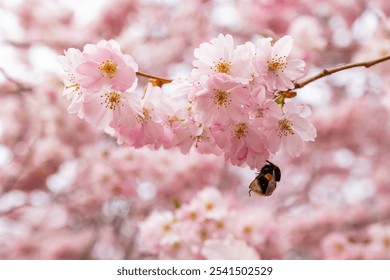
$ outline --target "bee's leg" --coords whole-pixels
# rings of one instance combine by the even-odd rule
[[[249,197],[251,197],[251,192],[252,190],[250,188],[249,193]]]

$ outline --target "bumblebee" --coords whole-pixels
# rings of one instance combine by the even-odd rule
[[[251,191],[252,191],[259,195],[268,196],[272,195],[272,194],[276,188],[277,184],[277,182],[279,182],[281,178],[281,173],[280,168],[271,162],[267,160],[265,161],[269,164],[267,164],[263,166],[258,174],[254,180],[253,180],[249,186],[249,196],[251,196]]]

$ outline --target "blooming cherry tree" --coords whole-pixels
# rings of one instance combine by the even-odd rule
[[[285,36],[281,38],[272,46],[270,38],[266,38],[260,39],[257,43],[256,53],[253,59],[253,64],[256,70],[256,74],[263,79],[269,90],[286,90],[294,88],[293,81],[303,76],[305,63],[301,60],[297,59],[290,59],[289,57],[293,44],[293,40],[291,36]]]
[[[390,190],[388,146],[390,135],[390,101],[388,67],[390,50],[388,42],[390,2],[381,0],[319,1],[314,5],[308,1],[145,1],[103,0],[98,3],[74,6],[70,1],[30,0],[1,2],[0,50],[0,259],[390,259]],[[251,183],[276,190],[268,197],[247,195]],[[280,168],[281,178],[269,166],[261,171],[267,160]]]

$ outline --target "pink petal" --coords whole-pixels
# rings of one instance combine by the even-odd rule
[[[293,116],[291,119],[293,125],[293,129],[297,131],[300,135],[304,141],[313,141],[315,138],[317,133],[315,127],[307,120],[298,116]]]
[[[298,157],[301,153],[303,150],[303,142],[299,135],[296,132],[295,134],[286,136],[283,140],[283,144],[289,154],[292,156]]]
[[[90,76],[99,77],[100,75],[99,65],[96,63],[92,61],[88,61],[81,64],[76,68],[76,72],[82,75],[86,76]]]
[[[271,153],[275,153],[280,149],[281,141],[282,143],[282,138],[278,136],[278,132],[276,129],[272,131],[269,136],[269,150]]]

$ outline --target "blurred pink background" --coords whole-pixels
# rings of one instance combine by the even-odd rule
[[[192,69],[193,49],[221,33],[234,35],[235,42],[241,43],[265,36],[277,39],[289,33],[294,39],[294,55],[305,61],[307,77],[325,68],[347,63],[373,59],[390,54],[390,2],[383,0],[322,0],[314,2],[307,0],[181,1],[175,0],[103,0],[75,1],[35,0],[21,1],[1,0],[0,8],[0,259],[321,259],[390,259],[390,78],[390,62],[385,62],[368,69],[353,68],[316,81],[297,91],[296,102],[309,105],[318,135],[315,142],[308,143],[301,157],[291,158],[287,153],[279,152],[271,160],[281,168],[282,178],[272,197],[248,196],[248,186],[255,177],[255,170],[229,166],[222,157],[192,152],[186,156],[175,150],[161,150],[135,149],[118,145],[115,139],[75,116],[67,113],[60,76],[63,70],[56,59],[69,47],[81,48],[87,43],[95,43],[103,39],[116,39],[123,52],[133,56],[141,71],[170,78],[186,77]]]

